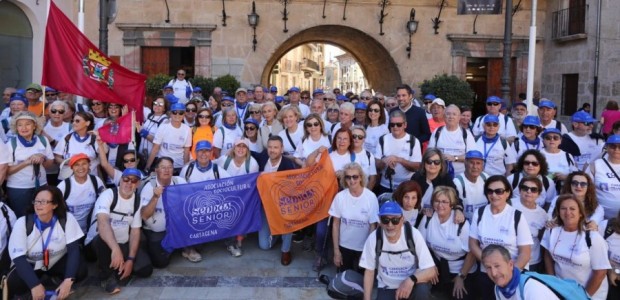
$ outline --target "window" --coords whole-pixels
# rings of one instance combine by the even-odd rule
[[[561,9],[553,13],[552,26],[553,26],[552,33],[554,39],[562,38],[573,35],[585,34],[586,12],[587,8],[585,0],[569,0],[568,5],[564,4]]]
[[[562,78],[562,108],[561,115],[571,115],[575,113],[578,109],[577,105],[578,101],[578,92],[579,74],[564,74]]]

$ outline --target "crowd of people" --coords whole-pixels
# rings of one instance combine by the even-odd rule
[[[161,246],[167,228],[162,195],[165,187],[260,172],[276,172],[314,166],[324,154],[330,157],[340,190],[330,202],[329,217],[303,230],[273,237],[264,211],[258,238],[260,249],[270,249],[281,239],[281,265],[286,266],[292,262],[291,244],[297,242],[316,255],[311,269],[318,271],[331,262],[341,271],[352,270],[363,275],[364,299],[370,299],[376,279],[377,299],[429,299],[432,293],[454,299],[519,299],[519,295],[542,295],[551,300],[559,297],[544,284],[529,282],[524,289],[516,288],[525,270],[577,281],[593,299],[620,299],[620,201],[616,196],[620,189],[620,122],[609,125],[615,114],[604,115],[605,136],[596,133],[597,120],[584,110],[577,111],[566,125],[556,119],[558,109],[553,101],[541,98],[536,108],[538,115],[527,115],[525,102],[514,103],[509,112],[502,99],[493,95],[486,100],[486,113],[472,120],[472,109],[451,104],[429,93],[418,98],[407,84],[385,93],[366,90],[357,95],[317,89],[311,92],[292,87],[281,96],[275,87],[240,88],[230,93],[217,88],[205,95],[185,79],[183,69],[144,110],[145,120],[136,124],[136,143],[120,144],[104,142],[96,130],[130,112],[123,105],[90,99],[78,104],[72,95],[33,83],[23,90],[6,88],[2,96],[7,105],[0,116],[0,182],[3,186],[0,220],[0,272],[6,275],[10,296],[30,295],[34,299],[45,299],[48,285],[59,300],[69,296],[74,284],[87,276],[87,262],[95,262],[102,288],[114,295],[132,276],[149,277],[155,268],[167,268],[171,254]],[[235,258],[243,255],[244,235],[227,238],[225,248]],[[180,248],[181,255],[193,263],[203,260],[199,247]]]

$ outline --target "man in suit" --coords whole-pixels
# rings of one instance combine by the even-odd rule
[[[399,109],[406,115],[406,132],[411,135],[415,136],[421,143],[425,143],[430,139],[431,133],[428,121],[424,109],[413,105],[413,91],[410,86],[404,84],[396,88],[397,90],[396,97],[398,101],[399,107],[391,110],[393,111]]]

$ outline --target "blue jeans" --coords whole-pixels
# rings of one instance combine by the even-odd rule
[[[317,255],[321,255],[325,258],[326,258],[328,250],[323,253],[324,248],[329,244],[329,241],[326,241],[326,237],[327,237],[329,233],[328,232],[329,228],[328,223],[328,218],[326,218],[316,223],[315,246],[315,250],[317,254]]]
[[[25,215],[28,208],[32,206],[32,201],[34,200],[36,188],[30,188],[26,189],[14,188],[7,187],[7,193],[8,203],[9,207],[13,210],[17,218]]]
[[[278,236],[272,236],[269,227],[265,213],[263,209],[261,209],[262,219],[262,226],[258,233],[259,247],[264,250],[270,250],[277,241]],[[281,235],[282,241],[281,252],[289,252],[291,247],[293,234],[290,233],[288,234]]]

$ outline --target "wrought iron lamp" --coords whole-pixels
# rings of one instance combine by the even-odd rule
[[[249,25],[253,28],[253,42],[252,40],[253,46],[253,50],[255,53],[256,49],[257,42],[256,35],[256,28],[258,25],[260,16],[256,13],[255,4],[254,0],[252,3],[252,10],[251,14],[248,14],[248,21]]]
[[[406,27],[409,34],[409,43],[407,48],[406,49],[408,58],[410,58],[412,47],[412,36],[417,30],[418,25],[418,21],[416,19],[415,21],[415,16],[416,12],[414,8],[412,8],[410,14],[410,20],[406,23]]]

